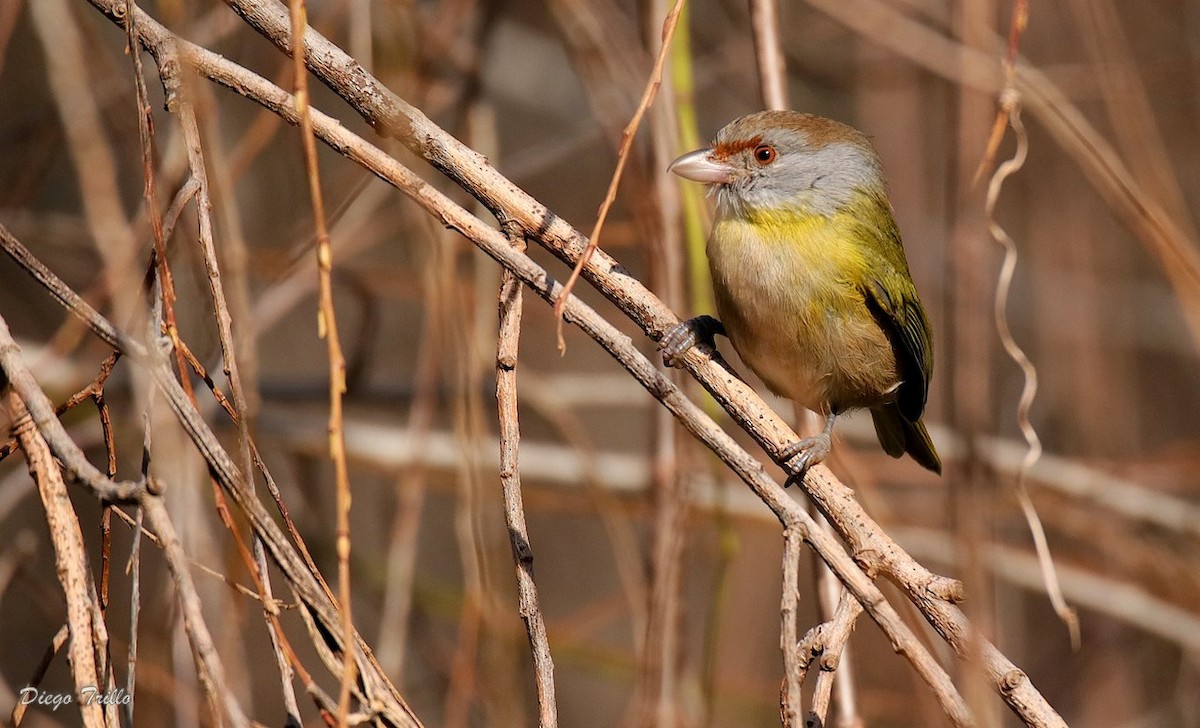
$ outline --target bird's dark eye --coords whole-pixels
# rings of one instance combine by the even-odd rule
[[[756,161],[763,166],[771,163],[775,160],[777,153],[774,147],[766,144],[761,144],[754,149],[753,154]]]

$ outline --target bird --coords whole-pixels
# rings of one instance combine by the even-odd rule
[[[802,480],[810,467],[829,456],[835,419],[849,410],[869,409],[882,449],[896,459],[907,453],[919,464],[940,475],[941,460],[922,420],[934,364],[930,324],[909,269],[887,189],[881,160],[866,134],[838,121],[792,110],[770,110],[739,117],[720,130],[711,146],[683,155],[670,164],[668,172],[708,185],[715,198],[714,222],[706,247],[718,319],[704,314],[672,327],[659,342],[666,365],[678,365],[683,352],[701,343],[714,347],[715,335],[726,335],[743,362],[774,392],[826,417],[823,432],[784,447],[777,460],[789,473],[785,486]]]

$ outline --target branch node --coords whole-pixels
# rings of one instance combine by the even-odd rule
[[[144,486],[146,490],[150,495],[159,496],[163,495],[165,491],[165,483],[161,479],[154,477],[149,477],[144,481]]]
[[[932,595],[939,599],[953,603],[959,603],[966,600],[965,587],[961,581],[950,577],[935,576],[926,584],[925,589]]]
[[[818,663],[819,670],[826,672],[832,672],[836,670],[841,656],[841,649],[834,647],[830,647],[823,652]]]
[[[812,660],[822,654],[826,648],[825,623],[821,623],[809,629],[795,646],[801,660],[801,664],[805,666],[811,664]]]
[[[164,109],[171,113],[176,113],[180,102],[182,82],[181,77],[181,65],[178,58],[178,51],[172,39],[167,38],[153,48],[159,71],[159,76],[164,92]]]
[[[858,551],[853,555],[854,562],[873,580],[877,577],[881,569],[884,560],[881,552],[873,548],[866,548]]]
[[[1012,693],[1020,687],[1026,682],[1027,678],[1024,672],[1019,669],[1012,669],[1005,674],[1001,682],[1000,688],[1005,693]]]

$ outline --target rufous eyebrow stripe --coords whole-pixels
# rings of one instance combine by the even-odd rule
[[[713,157],[719,159],[726,159],[739,152],[757,147],[762,141],[762,135],[757,135],[748,139],[740,139],[728,140],[716,143],[713,147]]]

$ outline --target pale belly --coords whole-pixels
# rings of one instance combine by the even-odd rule
[[[832,265],[806,265],[800,256],[779,255],[779,246],[739,245],[735,256],[728,246],[710,243],[709,251],[718,315],[742,361],[775,393],[821,413],[876,406],[892,399],[899,384],[894,353],[887,336],[875,320],[856,287],[838,278]]]

